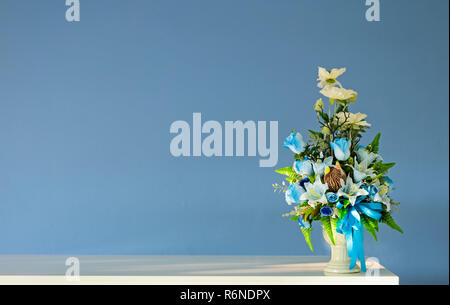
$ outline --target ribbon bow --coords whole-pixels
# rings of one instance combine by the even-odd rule
[[[366,198],[366,196],[359,196],[354,205],[348,205],[347,212],[343,218],[338,221],[336,230],[337,232],[345,235],[348,253],[351,259],[349,270],[355,267],[357,259],[359,259],[361,263],[361,270],[366,273],[366,268],[363,244],[363,226],[361,222],[361,214],[364,214],[376,220],[381,219],[382,204],[375,202],[360,202]],[[341,208],[344,206],[339,202],[336,207]]]

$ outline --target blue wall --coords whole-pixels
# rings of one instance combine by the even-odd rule
[[[364,1],[224,0],[81,1],[81,22],[66,23],[64,1],[0,1],[0,254],[35,253],[206,254],[311,255],[296,224],[279,216],[289,210],[280,194],[274,194],[270,185],[281,180],[272,168],[258,168],[258,158],[174,158],[169,151],[169,125],[176,120],[192,121],[192,112],[202,112],[204,120],[279,120],[280,153],[278,167],[290,165],[292,154],[281,147],[281,141],[293,128],[302,131],[317,127],[312,105],[319,95],[315,80],[318,66],[348,68],[341,80],[344,85],[359,91],[359,99],[351,110],[366,113],[373,127],[363,141],[370,141],[377,132],[382,132],[381,151],[385,159],[399,164],[390,172],[398,187],[393,197],[402,203],[395,218],[405,231],[404,236],[383,226],[377,244],[368,234],[365,239],[366,255],[379,257],[380,262],[399,275],[402,283],[448,283],[449,129],[448,0],[381,1],[381,22],[366,22]],[[315,254],[325,255],[329,252],[321,237],[320,225],[314,231]]]

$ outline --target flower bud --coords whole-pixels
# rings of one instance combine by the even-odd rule
[[[319,98],[316,102],[314,106],[314,110],[318,112],[323,111],[324,108],[324,104],[322,98]]]
[[[330,129],[327,127],[325,125],[322,129],[322,133],[326,135],[330,135],[331,133]]]

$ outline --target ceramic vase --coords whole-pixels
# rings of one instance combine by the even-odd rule
[[[336,227],[332,226],[333,237],[335,242],[335,244],[332,243],[325,229],[323,229],[323,235],[326,242],[330,245],[331,251],[331,258],[324,270],[325,274],[343,274],[360,273],[360,268],[357,264],[354,269],[349,270],[350,264],[350,259],[348,255],[346,240],[344,235],[336,232]]]

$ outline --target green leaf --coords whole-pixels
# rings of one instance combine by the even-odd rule
[[[295,216],[293,216],[289,218],[289,219],[297,222],[299,218],[299,216],[297,215]]]
[[[341,103],[340,102],[336,111],[338,113],[343,111],[345,106],[345,104]]]
[[[332,227],[330,218],[332,218],[329,216],[324,216],[320,218],[320,222],[321,221],[324,228],[333,245],[335,245],[335,244]]]
[[[308,134],[311,139],[317,138],[322,139],[323,139],[323,134],[321,132],[317,132],[312,130],[308,130]]]
[[[306,242],[309,246],[312,253],[314,251],[311,240],[311,228],[301,228],[301,230],[304,236]]]
[[[277,169],[274,171],[280,174],[288,176],[292,176],[292,175],[296,174],[293,168],[291,167],[293,166],[287,166],[289,167],[279,168],[281,169]]]
[[[347,209],[340,209],[338,210],[339,212],[339,219],[343,219],[346,214],[348,211]]]
[[[380,220],[381,222],[386,224],[393,229],[398,231],[403,234],[404,233],[402,229],[397,225],[389,212],[383,214]]]
[[[373,140],[371,144],[369,144],[368,149],[370,151],[376,153],[378,153],[379,149],[379,142],[381,134],[382,133],[378,133]]]
[[[307,208],[304,209],[303,213],[303,217],[304,221],[307,221],[308,217],[314,210],[314,208],[312,208],[312,207],[308,205]]]
[[[336,231],[338,220],[339,222],[339,218],[335,217],[331,217],[330,220],[331,226],[333,231]]]
[[[379,174],[383,174],[387,172],[388,170],[394,166],[395,166],[396,163],[382,163],[382,161],[378,161],[380,162],[376,162],[373,166],[373,169],[379,173]]]
[[[327,114],[323,112],[319,112],[320,117],[321,116],[325,123],[328,123],[329,122],[329,118]]]
[[[378,240],[376,234],[375,229],[371,223],[369,219],[373,219],[363,214],[361,214],[361,221],[364,227],[373,237],[377,242]]]

